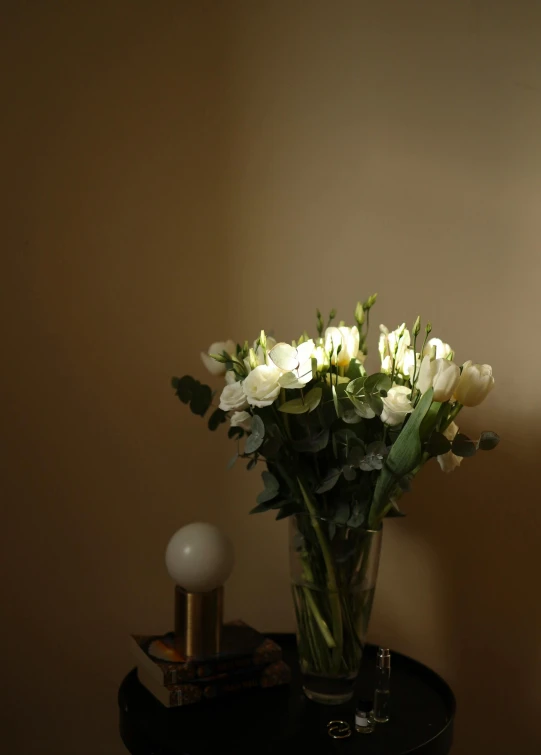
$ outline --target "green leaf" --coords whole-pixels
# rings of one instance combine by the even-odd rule
[[[346,372],[346,376],[353,380],[360,377],[365,377],[367,373],[364,367],[358,359],[352,358]]]
[[[356,473],[355,469],[351,466],[347,464],[345,464],[342,470],[344,477],[348,482],[353,482],[356,478]]]
[[[431,435],[426,447],[426,449],[431,456],[435,456],[442,455],[451,450],[451,443],[449,439],[445,437],[441,432],[433,431]]]
[[[302,452],[316,453],[327,447],[329,439],[329,430],[326,427],[315,435],[298,440],[292,441],[292,445],[297,451]]]
[[[479,444],[479,449],[484,451],[488,451],[494,449],[498,445],[500,441],[500,437],[494,432],[490,431],[485,431],[481,433]]]
[[[276,516],[276,520],[280,520],[288,517],[295,514],[299,513],[299,507],[297,503],[293,502],[288,502],[283,505]]]
[[[387,511],[386,517],[391,518],[401,518],[405,517],[405,515],[399,508],[396,502],[394,500],[391,507],[388,512]]]
[[[192,397],[194,388],[197,382],[194,378],[188,375],[186,375],[181,378],[172,378],[177,383],[173,385],[176,389],[176,394],[181,401],[186,404],[189,403]]]
[[[363,460],[365,456],[366,451],[363,443],[352,447],[347,457],[347,463],[349,466],[358,467]]]
[[[270,508],[264,504],[259,504],[250,510],[249,514],[263,513],[267,512]]]
[[[269,490],[275,491],[279,491],[279,482],[277,478],[269,471],[266,470],[262,472],[262,478],[265,488]]]
[[[393,487],[397,480],[404,477],[419,464],[422,454],[422,449],[420,435],[420,426],[432,403],[433,390],[431,387],[422,397],[398,436],[392,447],[386,462],[379,475],[374,493],[374,497],[369,518],[369,526],[373,528],[377,527],[387,505]]]
[[[452,451],[456,456],[465,457],[472,457],[477,452],[477,444],[465,435],[460,433],[458,433],[453,440],[451,446]]]
[[[190,403],[190,408],[193,413],[200,416],[204,416],[212,402],[212,393],[211,388],[207,385],[202,384],[197,381],[192,390],[192,397]]]
[[[390,376],[384,373],[377,373],[367,376],[364,387],[366,392],[370,394],[383,390],[387,392],[392,386],[392,381]]]
[[[422,397],[405,425],[399,435],[391,450],[387,459],[386,466],[396,477],[402,477],[415,468],[421,459],[422,451],[419,431],[421,423],[432,403],[433,391],[431,387]]]
[[[244,433],[244,431],[241,427],[233,426],[235,427],[230,427],[228,431],[228,438],[232,439],[235,438],[239,439],[243,437]]]
[[[176,391],[178,387],[180,380],[178,377],[172,377],[171,380],[171,384],[173,389]]]
[[[337,524],[345,524],[348,520],[350,516],[350,507],[348,503],[342,501],[338,503],[335,513],[333,517],[333,521]]]
[[[341,474],[341,470],[333,467],[328,470],[320,486],[316,489],[316,493],[324,493],[332,489],[338,481]]]
[[[250,459],[246,467],[247,470],[249,471],[254,468],[257,464],[258,460],[258,455],[256,454],[255,456]]]
[[[259,493],[256,499],[258,504],[262,504],[270,501],[277,497],[279,490],[274,490],[265,488],[264,490]]]
[[[344,410],[341,419],[347,424],[359,424],[363,418],[359,412],[355,409],[348,409]]]
[[[252,422],[252,426],[251,433],[248,437],[245,443],[244,450],[246,454],[252,453],[258,449],[262,445],[265,435],[265,426],[260,416],[254,415]]]
[[[233,467],[237,460],[239,456],[239,455],[237,452],[229,461],[227,465],[227,469],[231,469]]]
[[[309,391],[304,397],[302,397],[288,401],[279,406],[279,411],[286,413],[297,414],[302,414],[315,410],[320,403],[323,391],[321,387],[317,386]]]
[[[343,463],[346,463],[351,450],[355,446],[360,446],[364,449],[364,445],[362,441],[353,430],[346,428],[337,431],[333,433],[332,444],[333,442],[333,450],[335,457]]]

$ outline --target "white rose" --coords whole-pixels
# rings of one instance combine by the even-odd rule
[[[234,355],[236,351],[236,345],[231,339],[224,342],[214,342],[209,348],[207,353],[201,351],[201,358],[205,366],[210,373],[214,375],[223,375],[226,371],[226,365],[217,361],[208,355],[213,354],[218,354],[222,355],[224,351],[229,355]]]
[[[250,432],[252,427],[252,423],[253,419],[251,413],[244,411],[237,411],[232,414],[230,421],[231,427],[239,427],[248,432]]]
[[[474,364],[468,360],[463,366],[461,376],[455,391],[455,397],[458,402],[467,407],[473,407],[479,405],[486,397],[490,392],[494,386],[494,379],[492,375],[492,369],[490,365],[484,365]]]
[[[388,425],[393,426],[401,424],[407,415],[413,411],[413,406],[409,398],[411,393],[411,389],[405,386],[393,386],[388,392],[387,396],[382,398],[384,406],[381,416],[381,421]]]
[[[242,383],[242,387],[249,404],[259,407],[264,407],[270,405],[278,396],[280,392],[280,386],[278,381],[282,373],[277,367],[265,365],[260,365],[253,369]]]
[[[243,383],[239,381],[225,386],[221,394],[219,408],[224,411],[241,410],[247,407],[247,402],[245,394],[243,390]]]
[[[457,456],[451,451],[436,457],[442,471],[448,473],[452,471],[461,464],[463,458]],[[453,422],[451,422],[447,429],[443,432],[444,436],[452,442],[458,431],[458,426]]]
[[[439,359],[446,359],[454,352],[449,344],[442,342],[442,340],[438,338],[431,338],[427,343],[423,351],[423,356],[430,356],[435,346],[435,357]]]
[[[339,327],[330,327],[325,330],[325,350],[328,354],[332,351],[332,364],[341,367],[345,367],[349,366],[351,359],[356,358],[359,351],[359,342],[360,340],[358,328],[355,326],[351,328],[343,326]],[[336,354],[339,346],[341,347],[340,353]]]

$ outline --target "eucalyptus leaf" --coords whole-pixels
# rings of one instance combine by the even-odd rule
[[[479,441],[479,449],[485,451],[491,450],[495,448],[500,442],[500,438],[495,432],[489,431],[485,431],[481,433]]]
[[[364,388],[367,393],[375,393],[381,390],[388,391],[392,386],[391,376],[384,373],[376,373],[367,377],[365,383]]]
[[[228,438],[232,439],[235,438],[240,439],[244,434],[244,430],[240,427],[235,426],[230,428],[228,431]]]
[[[347,464],[342,468],[343,475],[345,479],[349,482],[355,481],[356,477],[356,473],[355,469],[351,466]]]
[[[262,478],[265,488],[270,491],[278,491],[280,486],[277,478],[269,471],[266,470],[262,472]]]
[[[258,449],[262,445],[265,435],[265,426],[260,416],[254,415],[252,423],[251,433],[246,440],[244,449],[245,453],[252,453]]]
[[[277,497],[279,491],[266,488],[259,493],[256,499],[258,504],[262,504],[270,501]]]
[[[254,468],[257,464],[258,460],[258,456],[256,455],[250,459],[246,467],[247,470],[249,471]]]
[[[333,517],[333,521],[337,524],[343,525],[347,522],[350,516],[350,507],[348,503],[344,501],[340,501],[338,504]]]
[[[321,485],[316,489],[316,493],[324,493],[332,489],[338,481],[341,474],[341,470],[337,468],[331,467],[328,471],[322,481]]]
[[[457,456],[464,457],[470,457],[474,456],[477,450],[477,444],[465,435],[460,433],[458,433],[454,438],[451,445],[452,452]]]
[[[276,520],[280,520],[288,517],[295,514],[299,513],[299,505],[294,502],[288,502],[283,505],[276,516]]]
[[[229,461],[227,465],[227,469],[231,469],[233,467],[237,460],[239,456],[239,455],[237,452]]]
[[[284,403],[279,406],[279,411],[286,413],[297,414],[301,414],[314,411],[320,403],[323,391],[321,387],[316,386],[303,397],[293,399]]]
[[[298,440],[292,441],[292,445],[297,451],[302,452],[316,453],[326,448],[329,441],[329,430],[327,428],[320,430],[317,434]]]
[[[449,439],[444,436],[442,432],[433,431],[429,439],[426,449],[431,456],[435,456],[442,455],[451,450],[451,443]]]
[[[268,511],[269,507],[264,504],[258,504],[258,505],[251,509],[249,513],[252,514],[260,513],[264,513]]]
[[[363,419],[359,412],[356,411],[356,409],[344,409],[341,418],[346,424],[359,424]]]
[[[364,458],[366,452],[363,444],[359,444],[351,448],[350,452],[348,453],[347,460],[347,464],[354,467],[358,467]]]
[[[366,371],[362,363],[358,359],[352,358],[346,372],[346,376],[353,380],[357,378],[366,376]]]

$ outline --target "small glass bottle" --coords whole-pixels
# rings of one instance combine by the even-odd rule
[[[370,714],[372,707],[372,701],[359,701],[355,714],[355,729],[357,733],[364,734],[371,734],[374,730],[374,723],[371,718]]]
[[[391,662],[390,651],[388,648],[378,648],[376,675],[376,679],[373,710],[372,715],[373,720],[378,723],[385,723],[389,721],[390,693],[390,684]]]

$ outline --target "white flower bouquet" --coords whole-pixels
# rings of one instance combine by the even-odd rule
[[[201,359],[212,374],[225,376],[225,386],[207,424],[212,431],[229,421],[229,435],[238,448],[230,464],[247,459],[247,470],[263,464],[263,488],[251,513],[276,511],[276,518],[295,517],[294,551],[299,561],[300,577],[294,580],[301,660],[305,674],[351,679],[357,673],[375,585],[366,588],[369,540],[354,534],[379,532],[384,517],[401,515],[398,502],[424,464],[435,457],[445,473],[455,469],[465,457],[494,448],[500,439],[494,432],[484,432],[475,440],[459,432],[455,421],[462,408],[479,405],[495,385],[491,367],[467,362],[459,367],[450,346],[431,336],[430,323],[422,331],[419,317],[409,332],[404,324],[392,332],[382,325],[379,340],[380,370],[370,375],[365,368],[367,333],[376,294],[355,308],[355,326],[332,325],[337,313],[331,312],[326,325],[317,310],[317,339],[305,332],[293,343],[277,342],[262,330],[257,341],[240,346],[231,341],[214,343]],[[205,415],[213,403],[213,389],[186,375],[171,381],[178,398],[200,416]],[[350,587],[353,583],[367,592],[362,600]]]

